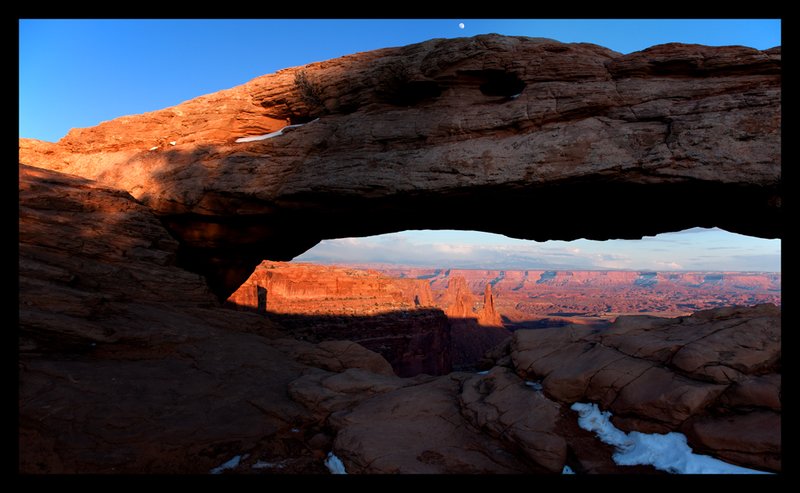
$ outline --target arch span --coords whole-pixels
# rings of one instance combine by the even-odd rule
[[[235,88],[205,96],[159,111],[110,121],[90,129],[75,129],[57,144],[21,141],[20,162],[85,176],[126,190],[157,213],[180,243],[178,263],[205,276],[215,293],[224,300],[262,259],[289,260],[325,238],[368,235],[408,229],[475,229],[533,240],[633,238],[702,225],[770,239],[781,236],[780,71],[782,50],[669,44],[626,55],[591,44],[565,44],[545,39],[488,35],[471,38],[444,39],[359,54],[266,75]]]

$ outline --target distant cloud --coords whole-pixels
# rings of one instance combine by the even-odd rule
[[[538,242],[514,239],[489,233],[456,231],[407,231],[363,238],[346,238],[323,241],[294,260],[325,263],[385,263],[420,267],[494,269],[535,269],[554,270],[577,269],[684,270],[735,270],[780,271],[780,240],[763,240],[730,233],[717,229],[692,228],[686,231],[665,234],[638,240],[591,241],[587,240]],[[681,240],[673,239],[677,235]]]

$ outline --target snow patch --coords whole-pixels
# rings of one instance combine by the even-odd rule
[[[236,139],[235,143],[241,143],[259,141],[273,138],[284,134],[287,129],[292,129],[296,128],[312,123],[316,122],[320,118],[317,118],[305,124],[299,124],[289,125],[282,128],[276,131],[267,134],[252,136],[244,137]]]
[[[541,383],[536,381],[531,381],[525,380],[525,385],[530,387],[534,390],[538,392],[542,391],[543,387]]]
[[[480,371],[475,374],[479,375],[485,375],[489,373],[489,370],[485,370],[487,371]]]
[[[159,148],[159,146],[153,146],[155,147],[151,147],[149,150],[149,151],[153,151]]]
[[[217,467],[214,468],[209,471],[210,474],[221,474],[225,470],[229,469],[233,469],[237,467],[242,459],[248,457],[248,455],[240,456],[242,455],[236,455],[226,462]]]
[[[675,432],[663,434],[647,434],[634,431],[627,434],[615,427],[610,421],[611,412],[601,412],[595,403],[575,403],[570,408],[579,413],[578,423],[581,428],[595,433],[601,441],[617,448],[612,459],[619,465],[652,465],[657,469],[676,474],[770,474],[767,472],[754,470],[730,464],[706,455],[694,454],[688,444],[685,435]]]
[[[332,474],[347,474],[343,464],[341,460],[337,456],[332,453],[334,452],[329,452],[326,459],[324,463],[331,473]]]
[[[299,433],[300,431],[300,429],[298,428],[292,428],[291,431],[293,433]]]
[[[175,141],[171,141],[168,143],[172,146],[175,146],[177,142]]]
[[[562,474],[569,475],[573,475],[576,473],[567,465],[565,465],[562,471]]]
[[[261,469],[274,468],[281,469],[285,467],[284,464],[278,463],[274,463],[262,461],[259,460],[250,467],[253,469]]]
[[[239,143],[251,142],[264,140],[272,138],[279,136],[283,134],[283,129],[267,134],[239,138],[234,142]]]

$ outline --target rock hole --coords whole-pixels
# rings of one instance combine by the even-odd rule
[[[480,90],[484,95],[491,96],[496,96],[511,97],[521,93],[526,85],[516,74],[498,70],[487,70],[486,82],[480,85]]]
[[[387,95],[387,100],[392,104],[400,106],[412,106],[427,100],[433,99],[441,95],[441,89],[436,81],[423,81],[409,81],[396,87],[391,93]]]
[[[526,86],[525,82],[521,80],[517,74],[503,70],[497,69],[488,69],[484,70],[464,70],[458,72],[458,77],[464,81],[473,84],[477,83],[482,94],[487,96],[512,98],[518,96],[523,91]]]

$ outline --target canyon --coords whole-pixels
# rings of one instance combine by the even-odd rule
[[[665,272],[643,271],[587,271],[427,269],[392,266],[365,266],[402,279],[426,279],[430,284],[435,300],[439,300],[446,285],[452,277],[463,277],[472,293],[479,294],[490,285],[496,311],[501,315],[503,325],[508,328],[544,328],[572,323],[606,325],[620,315],[649,314],[668,317],[686,316],[698,310],[737,305],[754,305],[764,303],[781,304],[781,274],[774,272]]]
[[[695,226],[713,226],[762,237],[781,237],[781,50],[668,44],[625,55],[595,45],[486,34],[385,49],[284,70],[162,110],[119,118],[88,129],[74,129],[57,143],[19,139],[19,471],[23,473],[209,473],[228,463],[227,473],[326,473],[325,458],[335,453],[349,473],[559,473],[567,466],[579,473],[653,472],[649,466],[621,466],[614,461],[614,450],[578,425],[574,402],[593,402],[614,413],[613,423],[623,431],[683,433],[693,450],[761,471],[781,472],[781,308],[775,304],[781,278],[728,273],[620,274],[626,291],[670,289],[689,297],[696,284],[721,284],[729,302],[758,305],[713,307],[669,318],[615,313],[660,309],[620,294],[612,275],[557,272],[500,273],[362,273],[352,268],[282,264],[322,240],[419,228],[480,229],[528,239],[633,238]],[[553,307],[583,314],[613,313],[603,324],[577,324],[531,330],[504,325],[552,313]],[[541,308],[507,309],[520,282],[528,296],[543,296]],[[579,285],[563,306],[536,290]],[[461,371],[458,362],[476,358],[480,371]],[[484,352],[485,334],[504,334]],[[630,214],[632,203],[647,221]],[[574,302],[590,294],[601,301]]]
[[[376,271],[307,264],[263,261],[240,288],[228,298],[227,303],[239,309],[261,313],[285,327],[293,336],[315,342],[326,340],[351,340],[384,356],[391,364],[399,376],[408,377],[423,373],[438,375],[450,373],[453,368],[473,367],[485,352],[501,342],[511,334],[503,328],[499,314],[494,310],[491,286],[485,286],[482,305],[475,310],[476,299],[469,290],[463,277],[453,277],[435,302],[430,283],[422,279],[404,279],[388,277]]]
[[[485,353],[508,337],[513,330],[559,327],[575,324],[601,328],[609,326],[618,316],[645,314],[666,317],[688,316],[696,311],[725,306],[750,306],[767,303],[781,306],[781,273],[708,272],[581,271],[428,269],[364,264],[339,266],[263,261],[249,278],[227,300],[228,305],[244,310],[261,313],[290,330],[293,336],[314,342],[345,339],[355,341],[385,357],[400,376],[414,376],[420,373],[443,375],[454,369],[474,369]]]

